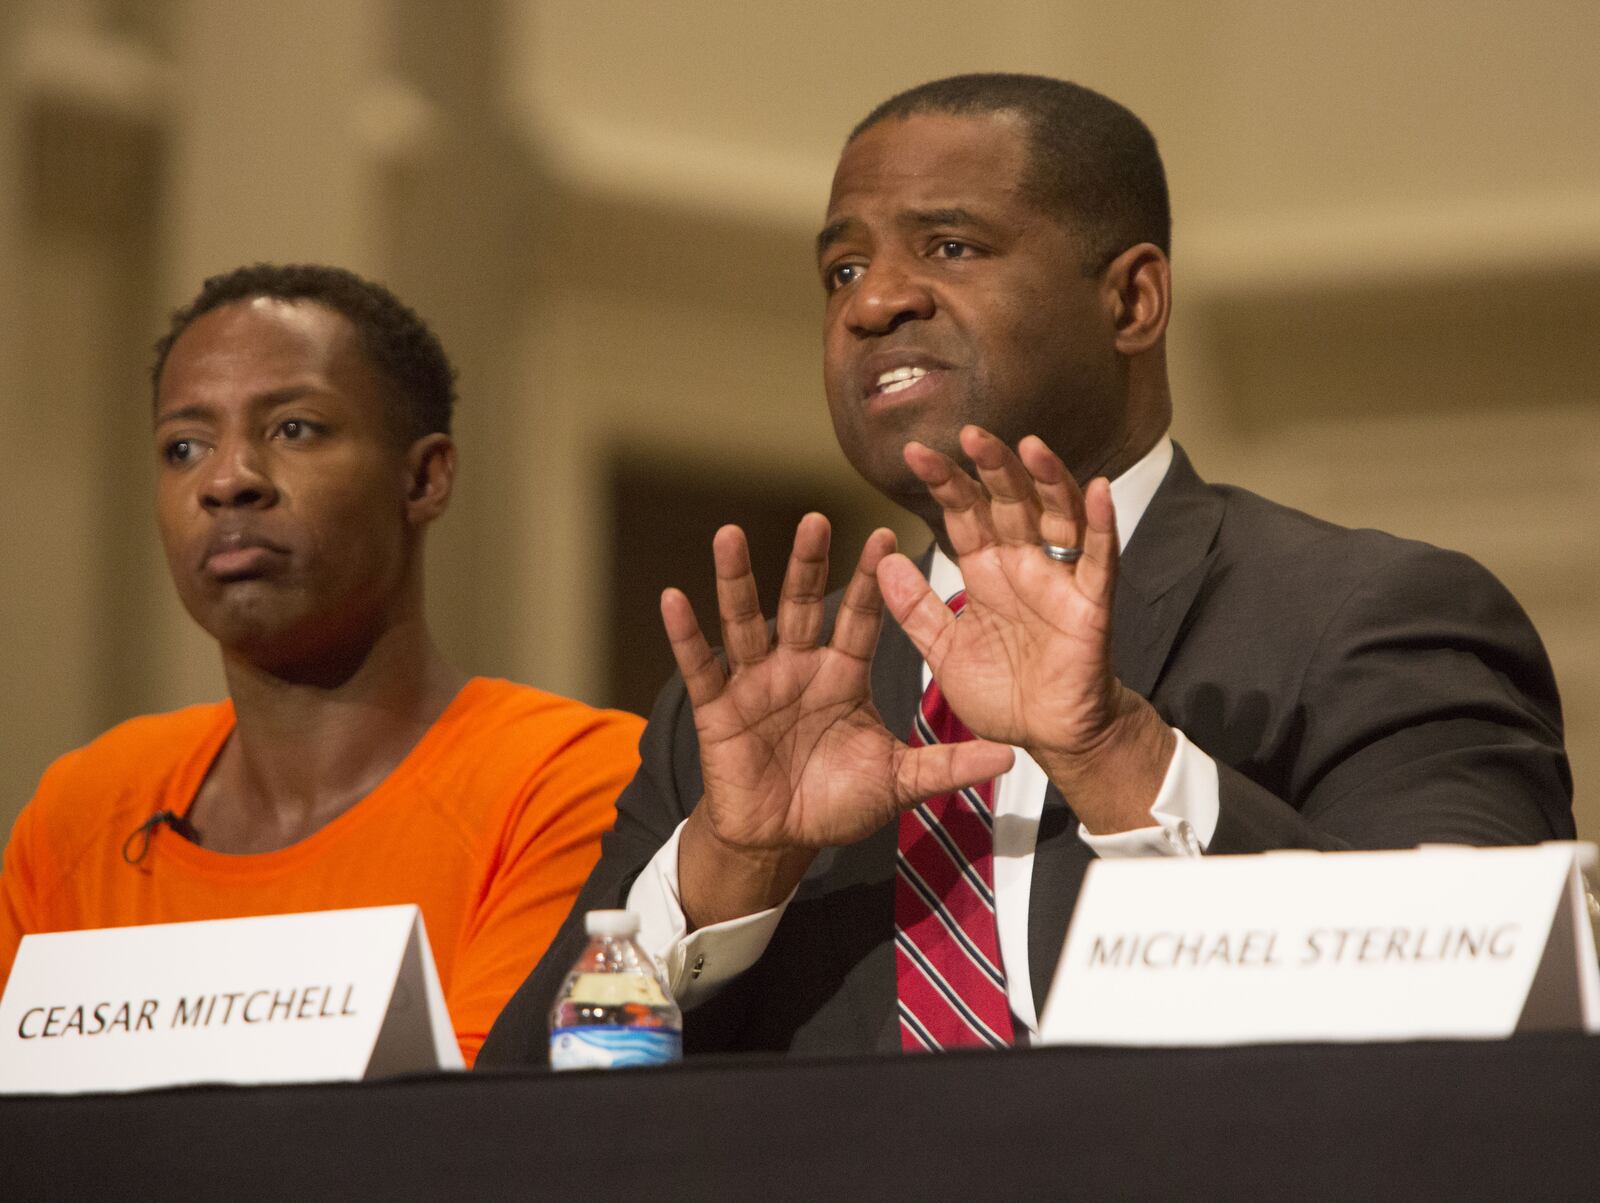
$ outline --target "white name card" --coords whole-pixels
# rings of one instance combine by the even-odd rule
[[[339,1080],[462,1066],[419,909],[408,905],[31,935],[23,938],[0,1006],[0,1092],[54,1093],[127,1090],[204,1082],[258,1083]]]
[[[1594,864],[1595,846],[1562,842],[1530,847],[1485,849],[1441,847],[1395,852],[1286,853],[1179,860],[1107,860],[1091,864],[1041,1020],[1041,1042],[1119,1045],[1207,1045],[1294,1041],[1359,1041],[1431,1038],[1497,1038],[1529,1030],[1600,1030],[1600,975],[1594,929],[1582,868]]]

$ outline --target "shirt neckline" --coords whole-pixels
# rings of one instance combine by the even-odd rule
[[[402,791],[398,783],[413,779],[450,738],[450,730],[461,713],[471,708],[488,682],[484,677],[470,678],[402,760],[371,791],[319,829],[287,847],[259,853],[227,853],[209,849],[173,832],[161,832],[152,843],[152,855],[211,876],[273,875],[292,869],[371,823]],[[206,777],[237,723],[233,705],[230,699],[220,704],[215,725],[207,731],[167,790],[167,808],[187,816]]]

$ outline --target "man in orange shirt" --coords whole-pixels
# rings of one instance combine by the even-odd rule
[[[388,291],[338,268],[258,265],[210,279],[158,346],[153,374],[159,528],[174,581],[187,611],[220,645],[231,700],[128,721],[52,765],[14,828],[0,875],[0,985],[24,933],[399,903],[421,906],[458,1038],[469,1066],[499,1009],[549,943],[596,858],[617,794],[635,772],[640,721],[503,681],[465,677],[433,645],[423,611],[423,534],[448,505],[458,458],[449,433],[454,374],[435,335]]]

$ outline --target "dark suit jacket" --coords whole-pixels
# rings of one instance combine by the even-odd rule
[[[1113,653],[1117,674],[1220,765],[1220,818],[1208,852],[1405,847],[1421,842],[1522,843],[1574,835],[1554,678],[1537,636],[1513,598],[1490,574],[1465,556],[1371,531],[1339,528],[1232,487],[1206,485],[1180,451],[1125,550],[1115,603]],[[684,1019],[686,1051],[765,1050],[827,1055],[899,1049],[892,948],[895,824],[860,843],[821,852],[758,964]],[[540,1063],[545,1058],[547,1010],[562,978],[583,947],[582,916],[587,909],[622,906],[635,876],[697,802],[702,791],[692,715],[680,680],[662,693],[641,743],[642,769],[623,795],[599,864],[549,952],[505,1009],[482,1050],[478,1065]],[[1029,928],[1031,978],[1038,1003],[1050,982],[1091,851],[1080,841],[1070,804],[1052,788],[1046,797],[1032,879]],[[872,668],[873,697],[890,730],[908,732],[920,691],[920,658],[903,633],[887,621]]]

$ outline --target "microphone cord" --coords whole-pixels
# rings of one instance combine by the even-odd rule
[[[147,854],[156,828],[165,823],[187,838],[193,838],[193,829],[183,816],[169,809],[164,809],[155,813],[132,832],[125,841],[122,850],[123,859],[130,865],[137,866]],[[140,842],[136,853],[131,852],[136,840]]]

